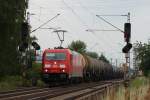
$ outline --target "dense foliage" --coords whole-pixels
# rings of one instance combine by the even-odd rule
[[[97,59],[98,58],[98,54],[95,52],[91,52],[89,51],[85,53],[89,56]]]
[[[19,74],[20,70],[20,67],[18,61],[18,52],[17,48],[19,44],[20,40],[21,25],[25,18],[25,14],[27,6],[27,0],[1,0],[0,5],[0,75],[1,77],[5,75],[12,75]]]
[[[85,53],[86,51],[86,45],[83,41],[77,40],[78,41],[74,41],[67,47],[70,49],[76,51],[80,53]]]
[[[100,57],[97,52],[93,52],[89,51],[86,50],[86,43],[82,42],[84,41],[76,40],[78,41],[74,41],[67,47],[70,49],[78,52],[81,53],[85,54],[89,56],[97,59],[102,60],[105,62],[109,63],[109,62],[106,57],[105,57],[102,53]]]
[[[106,57],[102,54],[101,55],[98,59],[103,61],[109,63],[109,62]]]
[[[137,42],[136,44],[137,48],[136,48],[138,53],[137,60],[141,61],[140,62],[139,65],[141,70],[143,71],[145,76],[148,76],[150,72],[150,41],[149,43],[145,43]]]

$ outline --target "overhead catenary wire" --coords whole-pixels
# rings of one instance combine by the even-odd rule
[[[47,29],[51,30],[51,29],[55,31],[61,28],[62,27],[55,27],[47,26],[49,27],[44,27],[39,29]],[[34,17],[36,20],[42,23],[45,23],[43,21],[38,19],[39,18]],[[71,37],[72,39],[75,38],[71,35],[66,37]],[[69,25],[67,26],[71,26],[72,25],[67,22]],[[63,16],[62,15],[62,17],[63,17]],[[66,21],[65,22],[66,24]],[[70,32],[69,31],[69,33],[70,33]],[[69,35],[69,34],[68,33],[68,35]],[[77,36],[77,35],[76,34],[76,36]],[[65,41],[66,41],[66,40],[65,39]],[[69,45],[69,44],[68,43],[68,45]]]
[[[65,3],[66,5],[67,6],[71,9],[73,13],[77,16],[80,21],[84,26],[88,27],[82,20],[80,17],[81,16],[78,16],[74,10]],[[96,34],[94,32],[91,33]],[[40,6],[40,8],[41,8],[41,7]]]
[[[64,0],[62,0],[63,4],[69,9],[71,10],[71,11],[78,19],[85,27],[89,27],[84,23],[86,22],[82,21],[81,17],[75,12],[73,8],[68,5]]]
[[[80,17],[74,10],[74,9],[67,4],[64,0],[62,0],[63,4],[69,9],[71,10],[73,14],[77,17],[81,24],[87,28],[89,28],[88,25],[85,24],[85,23]],[[99,40],[95,33],[94,32],[90,32],[93,33],[94,37]]]
[[[90,13],[91,17],[93,15],[95,17],[96,17],[94,13],[90,11],[85,7],[83,6],[81,2],[79,2],[79,5],[83,8]],[[97,36],[94,31],[93,31],[89,29],[85,30],[89,32],[91,32],[97,39]],[[111,43],[107,43],[109,42],[106,43],[110,45],[108,46],[112,47]],[[112,30],[115,31],[119,31],[117,30]],[[102,39],[105,41],[107,40]],[[105,31],[107,30],[102,30]],[[107,38],[109,37],[108,35]],[[111,39],[110,37],[109,40]],[[109,31],[111,31],[110,29]],[[112,49],[113,48],[111,48],[111,49]]]
[[[78,19],[82,24],[83,25],[87,28],[89,28],[89,26],[85,24],[85,23],[75,11],[72,7],[71,7],[65,2],[64,1],[64,0],[63,1],[63,4],[64,2],[66,7],[67,5],[67,8],[71,9],[72,12]],[[90,31],[95,38],[99,40],[98,36],[99,37],[97,34],[94,33],[96,32]],[[107,42],[107,46],[108,44],[110,45],[108,46],[110,49],[114,48],[114,47],[108,43]],[[103,44],[100,42],[103,46],[105,44]],[[101,46],[99,43],[99,42],[97,43]],[[101,49],[103,49],[105,51],[102,47]],[[93,15],[93,14],[92,13],[92,15]],[[94,13],[94,15],[95,15],[95,14]],[[104,39],[103,38],[103,40],[104,40]],[[111,47],[112,47],[113,48],[111,48]]]
[[[94,15],[96,17],[95,15],[97,14],[92,13],[94,12],[89,11],[89,9],[83,6],[81,2],[77,3],[83,8],[91,14],[89,15]],[[102,29],[104,30],[99,30],[97,29],[93,31],[92,29],[87,29],[86,31],[92,32],[97,31],[121,31],[117,29],[118,30],[106,30]],[[128,16],[126,15],[116,15],[119,16]],[[113,38],[110,38],[107,40],[111,40]],[[107,15],[105,16],[109,16],[111,15]],[[107,39],[109,36],[108,34]],[[115,15],[114,15],[112,16],[117,16]],[[104,16],[103,14],[102,16]],[[112,44],[112,43],[111,42],[111,44]],[[109,48],[110,48],[110,47],[109,46]]]
[[[80,21],[80,23],[82,23],[83,26],[85,26],[85,27],[89,27],[88,25],[86,25],[86,23],[82,20],[82,18],[78,15],[74,9],[72,9],[72,6],[69,6],[67,3],[66,6],[69,6],[69,7],[67,7],[67,8],[71,9],[72,12],[78,19]],[[98,36],[95,34],[95,32],[90,32],[93,33],[94,37],[99,40]],[[70,8],[69,7],[70,7]],[[109,46],[110,47],[110,46]]]
[[[64,20],[62,21],[64,21],[67,26],[68,24],[68,27],[72,27],[72,23],[71,25],[70,22],[66,19],[69,19],[65,16],[62,16]],[[75,38],[76,37],[76,39],[80,37],[77,35],[76,36],[75,33],[71,31],[70,31],[67,33],[73,34],[75,35],[74,36],[71,35],[72,38]],[[68,35],[69,35],[70,34],[68,34]]]
[[[71,7],[63,0],[62,0],[63,4],[69,9],[72,11],[72,12],[77,18],[81,24],[87,28],[89,28],[89,27],[82,19],[75,11],[72,7]],[[95,37],[96,38],[98,39],[97,36],[96,37],[94,32],[90,32],[92,33],[93,33],[93,34]]]
[[[128,16],[126,15],[98,15],[101,16]]]
[[[102,4],[102,6],[105,6],[102,3],[97,3],[102,1],[93,0],[93,1],[90,0],[83,0],[83,1],[85,1],[85,3],[83,2],[84,5],[87,2],[87,4],[83,6],[87,7],[88,10],[90,10],[92,12],[92,11],[95,12],[94,9],[92,10],[89,9],[89,7],[86,6],[88,4],[88,1],[90,1],[94,3],[94,5],[96,6],[96,4]],[[105,40],[107,40],[107,42],[109,41],[112,41],[112,40],[109,40],[113,38],[108,39],[108,37]],[[102,37],[105,35],[107,36],[107,34],[105,34],[105,33],[102,35]],[[112,42],[109,42],[111,45],[114,44]],[[71,22],[71,20],[69,20],[69,19],[71,19],[71,18],[68,18],[68,21],[70,21]],[[78,11],[76,11],[76,9],[75,9],[76,12],[79,15]],[[101,41],[99,40],[99,42],[104,42],[104,41]],[[118,3],[117,5],[120,5],[120,3]],[[43,6],[46,7],[46,9],[48,9],[46,6]],[[78,1],[82,1],[82,0],[78,0]],[[79,36],[79,35],[75,35],[75,36]],[[97,33],[99,32],[95,32],[98,35]],[[131,3],[128,3],[128,4],[131,4]],[[72,4],[71,4],[71,7],[72,7]],[[72,25],[72,23],[69,24]],[[74,31],[74,33],[77,31]],[[108,36],[111,36],[111,35],[108,35]],[[94,16],[97,15],[95,14]],[[48,2],[49,0],[47,0]],[[123,2],[125,2],[124,0]],[[107,3],[108,5],[109,3]],[[82,18],[82,16],[80,16]],[[99,36],[101,36],[101,34]],[[101,37],[99,37],[100,39]],[[105,44],[107,44],[106,42]],[[67,0],[70,1],[70,0]],[[51,9],[51,8],[48,8]],[[103,38],[104,39],[105,37]],[[69,3],[70,4],[70,2]],[[100,7],[100,5],[99,6]],[[93,37],[92,37],[94,39]],[[120,40],[118,39],[118,40]],[[112,0],[111,1],[112,1]],[[67,1],[66,2],[67,2]],[[40,4],[39,4],[40,5]],[[124,5],[123,5],[124,6]],[[106,6],[105,7],[106,7]],[[118,8],[117,9],[118,9]],[[104,10],[104,9],[103,9]],[[50,12],[50,11],[49,11]],[[87,13],[87,12],[86,12]],[[43,13],[42,14],[43,14]],[[67,16],[66,16],[67,17]],[[68,16],[69,17],[69,16]],[[66,18],[67,19],[67,18]],[[84,20],[84,19],[83,19]],[[86,22],[86,21],[85,21]],[[39,24],[40,25],[40,24]],[[72,26],[73,27],[73,26]],[[35,27],[36,28],[36,27]]]
[[[124,33],[124,31],[114,25],[103,18],[99,15],[95,15],[102,20],[115,28],[121,32]]]
[[[56,30],[62,28],[60,27],[56,27],[52,26],[54,27],[48,25],[47,27],[39,28],[42,29],[49,29]],[[39,24],[46,23],[42,20],[39,20],[39,18],[34,16],[32,16],[34,20],[35,18],[37,22],[38,21],[41,23]],[[48,19],[48,18],[47,17],[47,19]]]
[[[39,29],[43,26],[45,25],[60,15],[61,14],[58,14],[52,18],[41,25],[35,29],[30,32],[31,33],[32,33]]]

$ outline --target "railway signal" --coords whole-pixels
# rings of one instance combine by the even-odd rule
[[[124,37],[126,42],[128,43],[130,41],[131,33],[131,23],[125,23],[124,26]]]
[[[29,30],[29,24],[27,22],[23,22],[21,28],[21,41],[22,41],[20,45],[19,46],[19,51],[24,52],[26,52],[24,51],[28,48],[28,44]]]
[[[125,23],[124,26],[124,35],[125,41],[127,44],[123,47],[122,52],[124,53],[128,53],[132,47],[132,44],[128,42],[130,42],[131,32],[131,23]]]
[[[28,47],[28,43],[26,42],[22,43],[19,45],[19,51],[21,52],[25,52],[25,49]]]
[[[23,22],[22,24],[21,31],[21,37],[22,41],[28,40],[27,39],[27,38],[29,35],[29,26],[27,22]]]
[[[32,42],[32,46],[33,46],[35,50],[40,50],[40,47],[38,43],[36,42]]]
[[[127,43],[126,46],[123,47],[122,52],[124,53],[128,53],[132,47],[132,44],[131,43]]]

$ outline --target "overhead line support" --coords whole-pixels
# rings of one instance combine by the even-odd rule
[[[30,32],[31,33],[32,33],[39,29],[43,26],[47,24],[47,23],[51,21],[60,15],[61,14],[58,14],[52,18],[41,25],[35,29]]]
[[[107,21],[99,15],[95,15],[102,20],[115,28],[121,32],[124,33],[124,31],[114,25]]]

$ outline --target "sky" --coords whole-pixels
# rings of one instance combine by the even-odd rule
[[[54,31],[56,29],[66,30],[64,37],[63,47],[67,47],[73,40],[79,40],[84,41],[87,45],[87,50],[97,52],[99,55],[103,53],[108,59],[108,60],[113,59],[113,63],[115,63],[117,58],[119,64],[120,63],[125,62],[124,55],[122,51],[123,46],[125,46],[124,37],[123,33],[119,31],[100,31],[103,30],[116,30],[116,29],[99,18],[95,15],[118,15],[116,16],[102,16],[103,18],[120,29],[124,31],[124,25],[127,21],[127,16],[119,16],[122,15],[127,15],[129,11],[130,13],[131,31],[131,42],[135,44],[136,41],[147,42],[150,37],[150,29],[149,31],[150,23],[150,13],[148,13],[150,9],[150,0],[29,0],[29,6],[28,11],[30,14],[30,19],[29,21],[31,26],[31,30],[35,29],[58,14],[61,14],[55,18],[41,28],[54,28],[52,29],[39,29],[30,35],[34,35],[38,38],[38,42],[43,50],[47,48],[52,48],[60,45],[60,43],[59,39],[57,35]],[[131,58],[133,53],[131,49]],[[58,33],[62,36],[62,32]],[[87,31],[85,30],[90,30],[89,29],[93,31]]]

